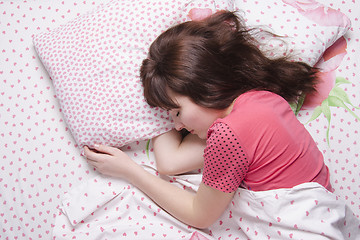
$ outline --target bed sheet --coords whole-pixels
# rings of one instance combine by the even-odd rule
[[[0,212],[0,239],[50,239],[64,194],[98,175],[84,161],[65,123],[50,79],[38,58],[32,45],[32,36],[60,25],[89,10],[100,5],[101,1],[74,0],[70,1],[36,1],[0,1],[0,150],[0,201],[2,205]],[[329,167],[331,174],[331,181],[337,195],[346,202],[358,218],[360,214],[360,132],[360,122],[349,110],[360,116],[360,110],[346,103],[349,108],[337,107],[323,108],[319,116],[306,125],[325,157],[325,162]],[[342,78],[352,82],[339,85],[354,106],[360,107],[360,71],[359,67],[360,57],[360,10],[358,1],[320,0],[325,4],[340,10],[348,16],[352,22],[352,27],[329,59],[333,59],[335,67],[331,68],[327,76],[331,85],[337,76],[340,82]],[[151,149],[147,141],[134,143],[124,148],[134,159],[150,168],[154,167]],[[304,123],[308,122],[315,109],[300,110],[299,119]],[[185,226],[183,237],[189,237],[193,231]],[[170,178],[169,181],[177,182],[181,180]],[[175,224],[173,219],[169,218],[169,222]],[[329,137],[325,134],[329,128]]]
[[[346,104],[350,108],[338,107],[330,107],[329,112],[323,111],[319,117],[307,124],[312,114],[314,114],[314,108],[300,112],[299,120],[302,121],[317,143],[319,148],[323,153],[326,165],[330,168],[331,181],[336,193],[344,199],[353,210],[359,219],[360,209],[360,140],[360,112],[358,108],[360,105],[360,69],[359,63],[360,59],[360,28],[359,13],[360,15],[359,1],[329,1],[321,0],[320,2],[341,11],[351,19],[352,26],[345,36],[337,42],[335,48],[331,49],[331,55],[322,57],[327,59],[330,58],[329,63],[330,68],[328,72],[323,75],[324,82],[323,89],[334,87],[335,80],[343,78],[349,81],[349,83],[338,85],[344,91],[349,100],[353,105]],[[327,137],[327,130],[329,135]]]

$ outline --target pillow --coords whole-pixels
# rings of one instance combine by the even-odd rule
[[[266,42],[265,50],[268,51],[270,56],[276,56],[289,52],[295,57],[294,60],[302,61],[307,63],[312,66],[318,61],[326,49],[330,46],[338,39],[345,34],[350,27],[350,21],[343,13],[327,7],[313,0],[273,0],[263,1],[241,0],[236,0],[234,5],[235,9],[239,11],[239,15],[243,17],[249,27],[258,27],[284,37],[281,41],[274,39]],[[282,48],[282,53],[277,50]],[[273,51],[275,47],[277,51]]]
[[[35,36],[33,40],[35,48],[43,64],[51,77],[62,112],[75,140],[80,148],[86,145],[91,147],[96,143],[120,147],[134,141],[148,139],[174,128],[172,122],[167,112],[157,108],[152,108],[145,102],[139,74],[139,70],[143,59],[146,58],[148,49],[158,35],[171,26],[189,19],[188,14],[192,8],[211,9],[212,13],[220,9],[232,10],[233,2],[225,0],[200,0],[196,1],[182,0],[148,0],[144,1],[136,0],[115,0],[101,6],[54,30]]]

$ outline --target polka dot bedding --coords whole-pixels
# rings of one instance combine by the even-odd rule
[[[52,31],[39,34],[34,37],[34,46],[40,58],[50,75],[66,121],[80,149],[85,145],[92,147],[94,143],[99,143],[119,147],[123,146],[137,140],[142,140],[150,138],[170,130],[173,126],[170,118],[166,111],[156,108],[152,108],[145,102],[139,75],[139,69],[150,45],[160,33],[176,23],[182,22],[188,19],[188,9],[195,6],[209,9],[214,12],[218,9],[229,9],[227,1],[191,1],[163,1],[159,0],[141,1],[121,1],[113,0],[87,13]]]
[[[36,0],[32,1],[0,1],[0,150],[0,201],[2,205],[0,212],[0,239],[220,239],[265,239],[296,238],[300,224],[306,217],[314,219],[314,226],[320,229],[329,217],[317,217],[319,213],[311,210],[313,206],[323,206],[321,200],[327,193],[312,185],[307,185],[291,190],[291,194],[282,191],[252,195],[239,189],[230,207],[219,220],[207,230],[194,229],[181,223],[169,215],[133,186],[120,180],[103,177],[88,166],[79,149],[80,144],[68,119],[61,94],[54,83],[59,80],[35,50],[33,38],[42,34],[51,32],[87,15],[105,8],[109,2],[96,0],[48,1]],[[360,94],[359,66],[360,54],[360,24],[359,20],[360,12],[357,1],[322,0],[314,1],[256,1],[223,1],[204,1],[206,5],[190,5],[195,9],[216,11],[216,9],[253,5],[251,9],[245,9],[244,18],[262,25],[262,15],[267,15],[267,22],[277,22],[276,27],[282,29],[297,25],[299,30],[292,33],[303,37],[318,36],[317,41],[322,41],[320,52],[311,47],[296,47],[312,57],[306,58],[321,69],[317,94],[305,98],[303,103],[293,107],[294,111],[316,141],[330,170],[335,199],[330,200],[345,202],[345,206],[335,209],[360,219],[360,155]],[[289,217],[297,214],[275,214],[269,219],[259,212],[253,213],[248,209],[259,209],[280,201],[282,206],[300,203],[304,189],[310,189],[317,198],[312,201],[313,205],[301,209],[304,219],[287,219],[294,231],[283,230],[278,227]],[[145,168],[157,175],[151,142],[136,137],[120,147]],[[201,178],[201,172],[163,178],[168,181],[190,191],[196,190]],[[342,224],[347,235],[342,238],[355,239],[359,226],[353,220]],[[196,11],[184,12],[184,19],[194,19]],[[302,17],[312,21],[310,25],[294,21]],[[266,194],[268,201],[252,201],[265,196],[260,194]],[[166,10],[152,13],[159,16],[166,15]],[[324,29],[310,33],[313,26]],[[248,221],[255,216],[257,225]],[[344,26],[349,23],[343,13],[351,20],[351,26]],[[171,4],[185,1],[162,1]],[[333,20],[337,20],[338,27],[334,28]],[[286,9],[278,11],[270,11],[281,7]],[[249,15],[253,11],[261,14]],[[295,196],[291,200],[285,196]],[[268,231],[262,231],[266,225]],[[162,18],[154,17],[154,21]]]

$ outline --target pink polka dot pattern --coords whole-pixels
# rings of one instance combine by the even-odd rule
[[[150,108],[143,98],[143,92],[139,76],[139,71],[142,61],[146,57],[149,46],[158,35],[172,25],[185,21],[191,7],[211,8],[215,12],[215,2],[210,0],[194,2],[188,4],[184,1],[162,1],[158,0],[146,1],[130,0],[132,1],[112,1],[50,32],[45,32],[34,37],[34,43],[37,51],[44,65],[51,77],[65,118],[76,141],[80,147],[86,145],[91,146],[95,143],[100,143],[120,147],[136,140],[148,139],[171,129],[173,124],[166,111],[156,108]],[[226,3],[222,3],[221,7],[225,7]]]
[[[235,2],[235,7],[239,12],[249,26],[253,26],[268,30],[280,36],[284,36],[283,41],[273,40],[260,41],[265,44],[264,50],[268,51],[269,56],[278,56],[285,53],[290,53],[294,55],[294,59],[305,62],[313,66],[319,59],[327,47],[331,46],[335,41],[346,33],[350,26],[350,20],[341,12],[337,10],[335,20],[329,23],[325,20],[328,18],[334,19],[333,15],[330,16],[330,9],[315,1],[304,3],[300,1],[290,0],[277,1],[279,0],[263,1],[240,0]],[[277,50],[282,48],[282,53]],[[274,47],[277,51],[274,51]]]
[[[230,127],[226,124],[221,122],[213,125],[211,128],[207,143],[208,146],[215,146],[206,148],[204,152],[204,158],[205,164],[203,174],[203,182],[207,185],[224,192],[233,192],[240,186],[248,170],[249,166],[248,157],[240,145],[239,141]]]

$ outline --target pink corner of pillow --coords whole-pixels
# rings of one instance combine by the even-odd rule
[[[335,42],[332,46],[327,49],[320,60],[315,66],[322,70],[318,74],[319,82],[316,87],[317,92],[312,94],[307,95],[303,105],[303,109],[312,109],[320,105],[328,96],[335,84],[336,78],[336,74],[335,70],[338,68],[347,52],[347,43],[345,38],[341,37],[340,39]]]
[[[208,8],[193,8],[189,11],[188,16],[189,18],[194,21],[199,21],[204,19],[212,14],[212,10]]]
[[[330,59],[334,57],[345,53],[346,55],[347,51],[347,42],[345,38],[344,37],[340,37],[337,41],[324,52],[323,57],[324,61],[328,61]],[[340,64],[341,60],[339,63]]]
[[[350,27],[351,23],[348,17],[339,11],[323,5],[314,0],[283,0],[284,3],[290,5],[298,10],[300,14],[322,26],[336,26],[346,28]]]
[[[327,72],[334,71],[338,68],[346,54],[347,54],[347,42],[345,38],[341,37],[331,46],[325,51],[322,57],[315,66],[319,68],[322,72]]]

